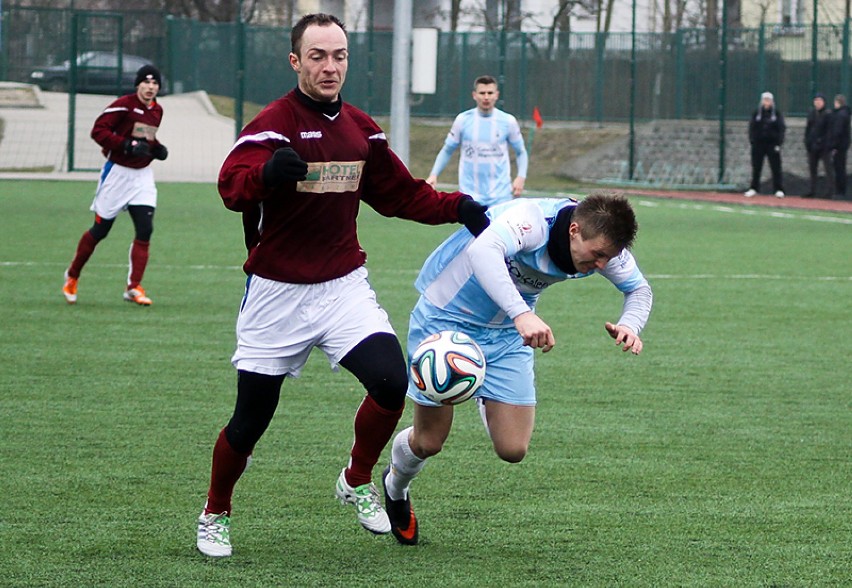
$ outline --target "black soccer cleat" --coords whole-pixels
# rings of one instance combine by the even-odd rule
[[[391,531],[398,542],[404,545],[417,545],[419,537],[419,529],[417,520],[411,505],[410,497],[400,500],[392,500],[387,493],[386,484],[386,479],[390,472],[390,465],[384,471],[382,477],[382,482],[385,500],[385,509],[390,520],[391,524]]]

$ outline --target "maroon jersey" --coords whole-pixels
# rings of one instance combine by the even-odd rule
[[[110,104],[96,119],[90,135],[102,148],[103,154],[110,160],[120,165],[131,168],[144,168],[154,159],[150,156],[131,156],[124,152],[124,141],[130,137],[145,138],[152,147],[158,144],[155,136],[162,119],[163,108],[154,100],[149,107],[134,93],[120,97]]]
[[[244,266],[246,272],[277,281],[293,283],[319,283],[343,276],[364,264],[367,256],[357,239],[356,218],[362,200],[382,215],[407,219],[427,224],[458,222],[457,208],[463,194],[437,192],[423,180],[415,179],[390,148],[382,130],[367,114],[344,102],[338,115],[327,115],[294,90],[270,104],[244,128],[220,170],[218,187],[225,206],[232,210],[252,214],[260,205],[260,234]],[[299,182],[289,181],[274,189],[267,188],[262,181],[262,168],[277,148],[291,146],[308,165],[307,179]]]

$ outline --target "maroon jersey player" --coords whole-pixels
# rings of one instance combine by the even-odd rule
[[[383,131],[369,116],[339,98],[348,65],[348,41],[344,26],[334,15],[316,14],[303,17],[292,30],[290,64],[298,75],[298,87],[269,105],[245,127],[220,170],[219,191],[227,208],[243,213],[249,256],[243,268],[249,276],[237,323],[237,346],[232,361],[238,372],[237,399],[233,415],[214,445],[211,478],[206,504],[198,520],[197,548],[212,557],[231,556],[230,523],[232,493],[254,448],[273,418],[284,377],[297,377],[314,347],[325,353],[332,368],[343,367],[355,375],[367,391],[354,421],[354,441],[347,466],[339,473],[335,493],[342,503],[355,505],[359,523],[374,534],[388,533],[392,527],[372,482],[372,471],[401,418],[407,386],[407,368],[399,341],[367,280],[366,254],[357,239],[356,218],[362,201],[383,215],[430,224],[462,222],[472,231],[481,231],[487,223],[485,208],[461,193],[440,193],[422,180],[414,179],[389,147]]]
[[[95,214],[94,224],[80,237],[74,258],[65,273],[63,293],[69,304],[76,303],[80,273],[100,241],[108,235],[115,219],[122,210],[127,210],[134,224],[135,236],[130,248],[130,266],[123,296],[125,300],[145,307],[152,303],[141,284],[148,260],[150,238],[153,230],[153,217],[157,201],[157,192],[152,171],[149,166],[153,159],[164,160],[168,154],[167,148],[157,140],[156,134],[162,120],[163,110],[156,99],[161,83],[160,73],[153,65],[145,65],[138,70],[135,81],[136,92],[116,99],[96,119],[91,134],[107,159],[102,169],[91,209]]]

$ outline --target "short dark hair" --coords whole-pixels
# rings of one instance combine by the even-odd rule
[[[300,57],[301,43],[303,35],[307,27],[312,25],[325,26],[338,25],[342,30],[348,40],[348,34],[343,22],[333,15],[322,13],[304,15],[291,30],[291,50],[293,54]]]
[[[572,217],[572,222],[577,222],[583,239],[592,239],[600,235],[605,236],[612,244],[620,249],[628,249],[632,247],[638,230],[638,226],[634,212],[628,200],[621,192],[602,190],[597,190],[592,192],[577,205]]]
[[[478,85],[487,85],[491,84],[498,85],[497,80],[493,76],[489,75],[483,75],[476,78],[474,82],[473,89],[475,90]]]

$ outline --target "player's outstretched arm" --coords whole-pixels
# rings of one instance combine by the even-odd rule
[[[642,351],[643,343],[640,337],[634,333],[632,329],[623,325],[618,325],[606,321],[605,326],[608,333],[615,341],[616,345],[623,345],[622,351],[631,351],[634,355],[638,355]]]
[[[530,346],[534,349],[541,348],[543,352],[548,352],[555,346],[555,338],[550,327],[539,317],[533,311],[528,311],[520,314],[514,318],[514,323],[516,328],[524,341],[524,345]]]

